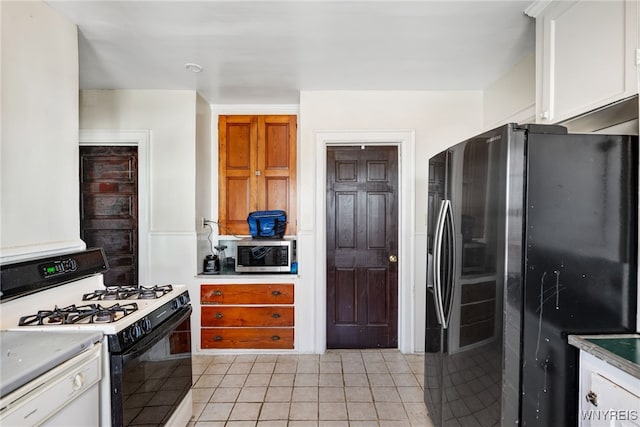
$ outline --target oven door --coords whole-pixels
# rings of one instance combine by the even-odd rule
[[[160,426],[166,423],[191,388],[192,382],[190,323],[191,306],[185,306],[133,347],[120,354],[110,354],[111,402],[112,426],[146,425],[151,426]]]

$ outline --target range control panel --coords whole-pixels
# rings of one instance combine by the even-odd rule
[[[47,278],[55,276],[62,274],[75,272],[78,267],[78,263],[73,257],[68,258],[47,263],[44,263],[38,266],[40,273],[42,278]]]

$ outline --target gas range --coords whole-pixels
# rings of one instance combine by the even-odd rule
[[[100,382],[100,424],[105,426],[162,425],[186,425],[191,415],[191,384],[192,380],[190,318],[192,311],[187,286],[176,284],[105,286],[102,273],[108,269],[102,249],[90,249],[85,251],[0,266],[0,331],[98,332],[102,334],[102,359],[104,376]]]
[[[0,316],[0,330],[90,330],[101,331],[107,335],[121,335],[121,340],[132,344],[172,314],[190,303],[186,285],[171,284],[104,286],[102,272],[108,269],[102,250],[97,249],[44,260],[29,261],[2,269],[2,312]]]
[[[120,352],[141,340],[172,315],[190,304],[189,294],[185,285],[173,285],[98,287],[101,277],[86,278],[66,285],[64,295],[58,291],[56,297],[37,298],[48,300],[34,302],[35,295],[30,296],[29,310],[25,312],[24,304],[14,313],[9,330],[91,330],[103,332],[107,337],[110,352]]]

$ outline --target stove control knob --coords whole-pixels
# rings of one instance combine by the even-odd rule
[[[142,328],[141,328],[139,324],[135,324],[130,328],[130,332],[132,340],[136,340],[140,338],[143,334]]]
[[[189,299],[188,295],[184,294],[185,295],[181,295],[179,298],[182,305],[187,305],[189,303]]]
[[[180,306],[179,300],[176,298],[171,301],[171,306],[170,306],[172,310],[175,310],[179,308]]]
[[[145,318],[140,321],[140,322],[142,326],[142,330],[143,330],[145,334],[150,332],[152,328],[152,326],[151,321],[147,318]]]

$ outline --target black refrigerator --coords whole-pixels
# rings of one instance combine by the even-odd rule
[[[591,134],[570,134],[561,126],[508,124],[460,143],[429,159],[428,238],[425,364],[425,402],[434,426],[575,426],[578,422],[578,351],[566,342],[569,334],[627,333],[636,331],[638,183],[638,137]]]

